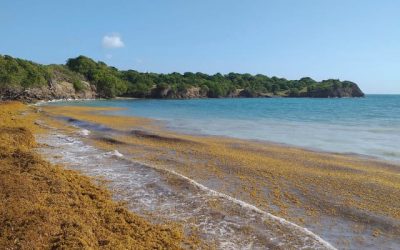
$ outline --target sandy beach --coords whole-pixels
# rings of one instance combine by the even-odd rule
[[[180,192],[193,192],[193,186],[199,185],[254,207],[267,214],[281,218],[302,228],[306,228],[329,244],[320,244],[321,248],[332,246],[339,248],[374,248],[380,246],[395,248],[399,246],[400,223],[400,167],[392,164],[360,157],[337,154],[331,154],[272,144],[220,137],[186,135],[165,130],[162,125],[149,119],[104,115],[108,108],[70,107],[60,107],[40,106],[41,114],[40,123],[53,129],[56,133],[79,139],[84,144],[105,152],[110,152],[124,160],[148,166],[163,176],[163,181]],[[225,240],[211,237],[207,232],[208,228],[201,223],[190,222],[201,216],[201,212],[186,216],[182,216],[183,220],[161,213],[157,214],[153,212],[146,215],[149,220],[158,221],[173,220],[184,225],[186,232],[197,232],[203,240],[214,246],[221,247]],[[273,236],[269,238],[260,229],[261,225],[244,227],[244,218],[238,218],[236,232],[243,237],[236,238],[254,246],[274,246]],[[212,201],[207,198],[208,207],[213,207],[213,211],[202,211],[213,220],[223,221],[239,211],[224,201]],[[129,202],[129,197],[123,195],[130,187],[119,188],[110,184],[119,193],[118,198],[127,200],[130,207],[135,207],[134,201]],[[300,246],[311,242],[300,242],[306,233],[300,229],[301,233],[286,236],[286,243],[291,236]],[[268,230],[274,223],[266,221],[263,226]],[[61,159],[63,153],[59,151],[59,156],[49,158]],[[290,243],[276,246],[285,248]],[[91,175],[89,169],[81,169]],[[249,241],[250,234],[255,238]],[[44,148],[42,152],[50,152]],[[144,214],[144,210],[137,211]]]
[[[0,1],[0,25],[3,37],[0,41],[0,250],[50,249],[137,250],[157,249],[264,250],[268,249],[335,250],[400,250],[400,34],[399,1],[119,1]]]
[[[0,103],[0,199],[0,244],[3,249],[124,249],[128,246],[133,246],[137,249],[162,248],[180,249],[184,246],[193,247],[197,245],[195,238],[188,238],[183,236],[182,228],[176,224],[153,224],[128,210],[125,204],[112,200],[111,194],[99,180],[87,177],[78,171],[68,170],[61,165],[54,165],[45,160],[44,155],[38,154],[37,150],[43,147],[35,140],[39,135],[44,136],[50,132],[48,128],[38,123],[42,116],[36,109],[17,102]]]

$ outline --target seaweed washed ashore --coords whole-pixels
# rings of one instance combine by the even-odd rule
[[[0,200],[0,245],[2,249],[123,249],[131,248],[138,249],[158,248],[179,249],[185,246],[195,246],[194,241],[187,240],[178,225],[155,225],[128,211],[124,205],[112,200],[110,192],[94,180],[82,175],[78,172],[66,169],[60,166],[53,165],[46,161],[35,151],[40,146],[35,141],[34,135],[44,135],[49,131],[38,125],[37,120],[41,117],[34,109],[20,103],[9,102],[0,104]]]
[[[396,248],[400,246],[399,236],[400,232],[400,171],[398,166],[382,162],[349,156],[316,152],[301,149],[263,143],[228,138],[185,135],[167,131],[159,124],[147,119],[120,116],[104,115],[110,108],[58,107],[41,106],[48,122],[59,132],[76,139],[79,132],[83,138],[77,144],[81,143],[106,152],[117,152],[127,161],[131,161],[155,169],[164,176],[163,182],[174,190],[182,194],[191,193],[203,199],[205,194],[196,193],[183,179],[250,205],[274,216],[278,216],[315,232],[334,246],[340,248],[374,248],[378,247]],[[240,224],[248,214],[221,200],[206,199],[207,209],[193,202],[193,219],[189,215],[182,220],[175,218],[176,221],[195,226],[205,241],[210,240],[218,247],[224,246],[220,239],[213,239],[207,236],[208,224],[201,220],[205,215],[210,216],[207,221],[218,220],[222,223],[235,222],[237,227],[221,227],[233,234],[255,236],[246,242],[247,246],[263,246],[286,247],[295,242],[297,247],[311,242],[301,242],[300,238],[308,235],[286,230],[284,224],[280,232],[273,231],[267,220],[261,231],[250,223],[246,226]],[[281,233],[281,242],[262,236]],[[149,218],[168,216],[157,210]],[[125,182],[119,178],[117,182],[122,191],[130,191],[123,188]],[[126,181],[129,181],[129,174],[125,173]],[[330,245],[319,244],[323,248]],[[235,221],[228,221],[235,216]],[[225,232],[220,235],[230,235]],[[112,173],[111,177],[119,174]],[[84,169],[89,173],[91,169]]]

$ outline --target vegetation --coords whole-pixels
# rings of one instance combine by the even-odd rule
[[[86,90],[86,86],[83,82],[85,81],[85,77],[82,75],[76,72],[70,70],[67,66],[63,65],[57,65],[53,64],[48,66],[47,67],[51,75],[51,78],[58,81],[64,81],[72,83],[76,91],[81,91]]]
[[[28,61],[16,58],[12,58],[11,56],[0,56],[0,87],[9,86],[22,87],[22,88],[42,86],[47,84],[51,77],[48,67]]]
[[[111,194],[104,188],[95,184],[91,179],[76,172],[52,165],[40,157],[35,151],[35,141],[32,132],[40,129],[35,123],[38,113],[29,111],[26,105],[15,103],[0,103],[0,200],[0,246],[4,249],[125,249],[129,248],[140,249],[181,249],[183,245],[191,246],[192,243],[185,239],[181,229],[175,225],[155,225],[128,211],[125,206],[112,200]],[[19,114],[24,111],[24,115]]]
[[[175,72],[169,74],[143,73],[133,70],[119,70],[114,67],[108,66],[103,62],[97,62],[85,56],[80,56],[68,59],[66,65],[54,65],[46,66],[8,56],[0,56],[0,86],[15,86],[28,87],[45,85],[58,74],[72,82],[77,91],[81,91],[84,87],[81,81],[85,80],[96,86],[98,95],[102,97],[111,98],[116,96],[147,97],[159,98],[183,96],[190,88],[196,88],[200,90],[200,96],[213,98],[231,96],[237,96],[242,90],[243,96],[247,97],[273,95],[296,97],[307,96],[316,96],[329,93],[341,88],[351,88],[357,85],[352,82],[333,79],[318,82],[309,77],[305,77],[298,80],[288,80],[284,78],[270,77],[260,74],[255,75],[232,73],[223,75],[219,73],[212,75],[201,73],[186,72],[182,74]]]
[[[200,88],[200,93],[212,98],[221,97],[232,95],[238,90],[245,90],[250,95],[256,96],[261,93],[274,95],[299,96],[310,94],[320,91],[330,91],[345,87],[351,87],[357,84],[347,81],[341,81],[333,79],[318,82],[308,77],[301,78],[300,80],[288,80],[284,78],[270,77],[259,74],[255,75],[247,74],[230,73],[225,75],[219,73],[212,75],[201,73],[186,72],[182,74],[175,72],[168,74],[142,73],[132,70],[120,71],[113,67],[108,66],[102,62],[96,62],[89,58],[80,55],[79,57],[68,60],[66,65],[73,71],[77,72],[85,76],[89,81],[94,82],[103,95],[111,97],[119,95],[138,97],[152,97],[161,98],[164,91],[171,91],[173,96],[177,93],[186,91],[190,88],[195,87]]]
[[[122,79],[122,74],[116,68],[112,67],[108,67],[105,63],[101,62],[97,63],[91,59],[83,56],[78,57],[73,59],[69,59],[66,65],[69,69],[73,71],[81,74],[85,76],[91,83],[95,84],[98,92],[100,96],[109,97],[113,97],[125,94],[128,87],[127,82]]]

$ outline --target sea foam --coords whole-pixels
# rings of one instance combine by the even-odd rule
[[[217,247],[223,249],[261,249],[265,247],[262,242],[266,241],[279,246],[293,248],[334,249],[333,246],[309,230],[279,217],[275,216],[260,209],[255,206],[225,194],[211,189],[196,181],[172,170],[168,170],[161,166],[153,166],[137,161],[132,161],[117,150],[105,152],[84,143],[77,138],[56,133],[51,133],[38,140],[52,146],[44,150],[44,155],[55,163],[65,164],[69,167],[83,171],[89,175],[102,176],[109,180],[112,189],[117,191],[117,198],[127,201],[133,211],[142,215],[150,213],[157,214],[157,217],[180,222],[188,221],[198,228],[207,239],[218,239]],[[178,186],[171,186],[167,180],[170,175],[182,180]],[[224,210],[218,211],[209,206],[209,202],[220,201]],[[240,229],[249,226],[254,230],[249,234]],[[63,157],[52,158],[51,155],[60,153],[61,151]]]

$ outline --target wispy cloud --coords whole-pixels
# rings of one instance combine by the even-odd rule
[[[118,34],[113,34],[111,35],[105,35],[102,40],[102,44],[104,48],[121,48],[125,46],[124,42],[122,40],[121,36]]]

